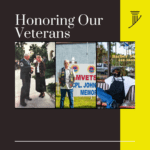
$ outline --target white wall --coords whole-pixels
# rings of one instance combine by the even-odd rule
[[[57,74],[59,71],[64,65],[64,60],[67,59],[70,61],[72,61],[72,57],[74,57],[77,62],[77,64],[94,64],[96,60],[96,42],[92,42],[94,43],[83,43],[67,44],[56,44],[56,83],[58,80],[58,74]]]
[[[55,46],[55,42],[49,42],[47,46],[48,58],[48,60],[51,60],[52,59],[50,54],[51,54],[52,51],[54,51],[53,53],[53,57],[55,57]]]

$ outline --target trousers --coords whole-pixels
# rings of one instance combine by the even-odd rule
[[[104,90],[98,87],[97,88],[97,94],[99,98],[100,98],[102,102],[106,102],[107,104],[106,108],[111,108],[111,105],[114,100],[113,100],[111,95],[107,94]]]
[[[66,93],[67,91],[69,99],[70,103],[70,108],[74,108],[74,104],[73,95],[73,89],[61,89],[61,97],[60,104],[60,108],[64,108],[64,101]]]
[[[21,104],[25,103],[25,98],[29,98],[30,84],[30,78],[26,79],[22,79],[22,85],[23,83],[21,90],[20,102]]]

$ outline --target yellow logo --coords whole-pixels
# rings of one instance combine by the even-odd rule
[[[88,65],[87,71],[90,73],[94,73],[95,71],[95,66],[90,65],[89,67]]]
[[[76,74],[79,70],[79,66],[77,65],[72,65],[71,67],[74,71]]]
[[[140,19],[142,15],[140,15],[139,19],[138,17],[139,11],[131,11],[132,17],[132,25],[128,28],[130,28]]]

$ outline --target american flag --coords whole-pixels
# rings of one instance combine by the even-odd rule
[[[129,46],[128,42],[124,42],[124,48],[127,49],[125,48]]]

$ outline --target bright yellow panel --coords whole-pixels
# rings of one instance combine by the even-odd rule
[[[135,149],[146,150],[150,149],[149,143],[150,125],[150,115],[149,117],[150,108],[149,110],[150,104],[150,69],[150,10],[150,1],[148,0],[140,0],[142,1],[134,0],[121,0],[120,3],[120,41],[135,41],[135,58],[136,66],[135,70],[136,70],[135,76],[136,80],[136,84],[135,89],[136,87],[135,95],[136,95],[135,99],[136,109],[130,110],[120,110],[120,120],[121,118],[120,127],[120,140],[123,141],[136,141],[132,143],[121,142],[121,150],[131,150]],[[127,28],[132,25],[132,15],[130,11],[140,11],[138,15],[139,18],[141,14],[142,16],[131,28]]]

